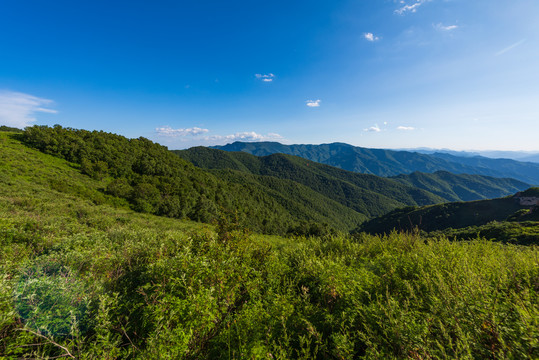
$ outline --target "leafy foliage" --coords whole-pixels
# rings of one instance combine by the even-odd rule
[[[5,125],[0,125],[0,131],[5,132],[11,132],[18,133],[22,133],[22,130],[14,127],[10,127]]]
[[[306,160],[296,156],[277,154],[259,157],[240,152],[230,152],[202,147],[196,147],[186,150],[174,152],[197,166],[208,169],[230,169],[255,175],[269,176],[299,183],[326,197],[368,217],[381,215],[397,207],[408,205],[423,205],[443,202],[443,199],[426,191],[410,186],[401,184],[392,180],[371,175],[359,174]]]
[[[494,221],[485,225],[479,226],[472,226],[459,229],[447,229],[430,233],[429,236],[437,237],[438,236],[445,236],[451,239],[462,240],[473,238],[483,238],[494,241],[498,241],[506,243],[525,245],[539,245],[539,218],[535,221],[530,221],[514,222],[508,221],[500,222]]]
[[[254,231],[285,234],[288,228],[302,221],[320,220],[347,231],[357,226],[365,217],[355,211],[336,204],[329,205],[329,210],[322,213],[313,208],[312,204],[325,202],[312,197],[312,192],[300,186],[294,199],[287,198],[287,189],[298,186],[287,183],[279,183],[273,187],[281,189],[268,192],[265,184],[243,176],[228,176],[224,174],[211,174],[172,154],[167,148],[143,138],[131,139],[103,132],[70,129],[60,127],[33,126],[26,129],[20,138],[27,144],[45,153],[60,157],[76,165],[82,173],[102,182],[106,195],[126,200],[135,211],[177,218],[188,219],[210,223],[217,220],[222,210],[226,213],[238,212],[242,217],[249,219],[248,227]],[[64,185],[57,183],[59,189]]]
[[[16,141],[0,133],[0,241],[0,358],[146,359],[151,358],[206,359],[459,358],[537,358],[539,354],[538,248],[493,243],[482,239],[454,243],[444,238],[428,239],[415,234],[392,233],[383,237],[360,234],[352,238],[306,224],[304,234],[321,236],[285,238],[252,234],[244,225],[250,221],[240,211],[220,212],[215,226],[131,211],[122,200],[99,191],[110,183],[110,177],[90,177],[82,174],[73,164],[22,146]],[[123,191],[125,184],[119,183],[116,190]]]

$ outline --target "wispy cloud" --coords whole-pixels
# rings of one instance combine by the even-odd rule
[[[406,126],[399,126],[398,125],[397,130],[404,131],[412,131],[416,129],[414,127]]]
[[[377,125],[379,124],[375,124],[375,125],[368,128],[364,129],[365,132],[380,132],[381,130],[379,126]]]
[[[395,10],[395,14],[403,15],[407,13],[415,13],[420,6],[427,2],[432,1],[430,0],[416,0],[410,3],[407,3],[403,0],[400,1],[401,6],[400,8]]]
[[[320,105],[321,100],[319,99],[317,100],[307,100],[306,103],[307,106],[312,108],[313,107],[319,107]]]
[[[374,35],[374,34],[370,32],[362,34],[367,41],[374,42],[380,40],[380,38],[379,37]]]
[[[439,24],[433,25],[436,30],[443,31],[450,31],[454,30],[458,28],[458,25],[444,25],[441,23],[437,23]]]
[[[271,82],[274,80],[275,76],[273,73],[268,73],[270,74],[255,74],[255,77],[260,80],[264,82]]]
[[[525,39],[523,39],[503,49],[495,54],[495,56],[498,56],[503,54],[519,46],[525,42]]]
[[[214,135],[206,137],[205,136],[205,140],[212,141],[226,141],[230,142],[237,141],[244,141],[248,142],[257,141],[273,141],[283,139],[281,135],[274,133],[269,133],[265,135],[261,134],[252,131],[250,132],[239,132],[234,134],[226,135]]]
[[[163,127],[159,127],[155,129],[156,133],[161,136],[177,137],[194,136],[200,135],[208,132],[210,130],[197,127],[189,128],[181,129],[183,128],[174,129],[169,126],[165,126]]]
[[[47,107],[53,104],[53,100],[46,99],[23,93],[4,90],[0,90],[0,124],[19,128],[23,128],[36,121],[35,114],[41,112],[41,113],[56,114],[58,110],[51,109]]]
[[[253,131],[239,132],[227,135],[211,135],[209,129],[207,129],[196,127],[175,129],[169,126],[163,126],[155,129],[156,134],[162,139],[174,139],[174,141],[179,141],[183,143],[206,144],[224,143],[238,141],[252,142],[253,141],[272,141],[283,140],[282,136],[276,133],[259,134]]]

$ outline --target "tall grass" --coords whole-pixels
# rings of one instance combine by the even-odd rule
[[[136,213],[109,199],[99,202],[100,182],[82,176],[65,162],[31,151],[0,155],[0,225],[0,358],[158,359],[528,359],[539,358],[539,248],[500,244],[482,239],[454,242],[443,237],[427,240],[416,234],[393,233],[382,238],[368,235],[282,238],[250,234],[237,225],[222,221],[212,226]],[[63,187],[48,180],[56,175],[66,180]],[[23,157],[33,161],[34,167],[22,163]]]

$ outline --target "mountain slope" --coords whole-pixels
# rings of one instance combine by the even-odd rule
[[[446,240],[432,241],[414,234],[392,234],[386,237],[338,235],[292,239],[248,233],[236,223],[219,222],[217,226],[133,212],[126,201],[102,192],[111,178],[84,175],[77,164],[39,152],[0,132],[0,353],[1,359],[257,359],[378,358],[382,359],[417,358],[418,350],[434,358],[494,358],[501,353],[508,358],[537,358],[539,330],[533,320],[539,317],[537,302],[538,247],[499,246],[483,240],[455,243]],[[255,176],[235,171],[244,179]],[[271,181],[284,182],[268,176]]]
[[[539,221],[539,211],[535,210],[531,213],[529,212],[530,206],[521,206],[517,198],[513,196],[503,198],[465,202],[457,202],[427,206],[416,208],[411,207],[398,209],[362,224],[358,230],[373,233],[387,233],[393,230],[401,230],[410,231],[416,228],[429,232],[447,229],[460,229],[472,226],[480,226],[495,221],[503,221],[507,220],[516,221]]]
[[[275,154],[259,157],[243,152],[228,152],[202,147],[195,147],[190,149],[174,152],[200,167],[208,169],[230,169],[257,174],[268,175],[297,181],[343,204],[363,213],[376,216],[390,210],[380,204],[391,203],[387,198],[395,200],[406,205],[424,205],[452,201],[468,201],[505,196],[528,188],[530,185],[511,179],[500,179],[476,175],[457,175],[446,172],[430,174],[416,172],[410,175],[400,175],[391,179],[356,173],[314,162],[293,155]]]
[[[468,201],[497,198],[510,195],[528,188],[531,185],[514,179],[506,178],[497,178],[479,175],[459,174],[453,174],[446,171],[438,171],[432,174],[426,173],[416,172],[406,175],[400,175],[390,178],[397,181],[429,191],[449,201]]]
[[[366,216],[320,195],[300,184],[281,183],[272,192],[259,181],[253,181],[245,177],[246,173],[240,173],[245,179],[221,177],[199,168],[173,154],[164,147],[143,138],[131,139],[103,132],[68,129],[57,126],[53,128],[37,126],[28,128],[23,134],[6,136],[8,145],[28,149],[13,137],[21,138],[28,145],[48,154],[68,160],[86,176],[101,181],[100,195],[108,195],[127,204],[132,208],[140,212],[205,222],[214,222],[222,216],[237,217],[252,231],[283,234],[302,223],[311,221],[328,224],[343,231],[348,231],[364,220]],[[287,193],[295,193],[295,197],[287,197]],[[57,187],[64,186],[59,179]],[[313,206],[321,203],[325,206]]]
[[[240,152],[227,152],[219,150],[201,147],[197,147],[186,150],[174,152],[194,164],[203,168],[216,170],[229,169],[256,175],[270,176],[281,179],[290,180],[301,184],[328,198],[336,201],[369,217],[381,215],[395,208],[410,205],[421,205],[439,203],[445,200],[429,192],[388,179],[375,176],[355,173],[314,162],[295,156],[280,154],[274,154],[262,157],[258,157]]]
[[[415,152],[363,148],[341,143],[314,145],[285,145],[274,142],[261,142],[255,143],[236,142],[223,146],[216,146],[212,148],[228,151],[241,151],[260,156],[264,156],[275,153],[281,153],[299,156],[314,161],[351,171],[382,176],[392,176],[411,173],[417,171],[429,173],[442,170],[457,173],[475,174],[506,178],[511,177],[530,184],[539,184],[539,164],[503,159],[491,159],[480,157],[471,158],[454,156],[446,154],[422,154]]]
[[[457,163],[466,166],[476,168],[479,174],[489,175],[487,172],[494,171],[499,174],[504,174],[504,177],[515,178],[535,185],[539,185],[539,164],[531,162],[525,162],[508,159],[494,159],[481,156],[465,157],[461,157],[444,153],[435,153],[431,156],[453,163]],[[498,175],[490,175],[494,176]]]

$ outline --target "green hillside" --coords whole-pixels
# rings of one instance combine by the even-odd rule
[[[105,192],[114,177],[91,165],[92,177],[81,172],[81,165],[28,148],[4,132],[0,135],[0,358],[11,359],[309,359],[538,358],[539,319],[537,247],[504,246],[483,240],[450,242],[441,235],[435,240],[397,232],[385,237],[334,235],[286,238],[253,234],[232,217],[231,222],[221,217],[214,225],[132,211],[137,202]],[[295,182],[228,170],[231,178],[239,174],[258,183],[262,178],[302,190],[307,188]],[[233,183],[221,191],[238,191]],[[111,155],[127,150],[107,148]]]
[[[485,225],[492,222],[519,221],[539,221],[539,211],[530,212],[530,206],[520,206],[518,200],[513,196],[503,198],[466,202],[458,202],[420,207],[410,207],[395,210],[387,214],[364,223],[357,230],[377,234],[388,233],[395,229],[401,231],[411,231],[417,229],[428,232],[450,229],[461,229]],[[466,236],[470,235],[473,229],[466,229]],[[536,237],[534,242],[539,244],[539,237]],[[539,222],[534,225],[539,226]]]
[[[408,174],[417,171],[425,173],[432,173],[438,171],[447,171],[453,173],[475,174],[503,178],[513,178],[531,184],[539,184],[539,164],[505,159],[491,159],[483,157],[462,157],[445,154],[424,154],[416,152],[364,148],[342,143],[337,143],[314,145],[286,145],[275,142],[235,142],[222,146],[216,146],[212,148],[235,152],[241,151],[260,156],[265,156],[276,153],[290,154],[350,171],[381,176],[395,176],[401,174]]]
[[[367,217],[354,210],[323,197],[302,185],[283,182],[274,186],[272,191],[268,191],[268,185],[250,178],[209,173],[174,155],[164,147],[143,138],[131,139],[103,132],[68,129],[58,126],[52,127],[29,127],[18,137],[26,144],[43,152],[66,159],[83,173],[102,182],[102,193],[123,199],[136,211],[177,218],[213,223],[221,216],[236,217],[252,231],[284,234],[310,222],[322,223],[343,231],[348,231],[358,226]]]
[[[307,160],[299,157],[281,154],[276,154],[260,157],[240,152],[228,152],[202,147],[197,147],[186,150],[174,152],[185,159],[202,168],[211,169],[231,169],[255,175],[271,176],[276,178],[294,181],[308,187],[318,193],[341,204],[369,217],[381,215],[397,207],[408,205],[423,205],[443,202],[444,199],[425,191],[384,178],[371,175],[358,174]]]
[[[514,194],[519,191],[529,189],[530,185],[514,179],[506,178],[497,178],[479,175],[459,174],[455,174],[444,171],[438,171],[434,173],[426,173],[416,172],[406,175],[400,175],[391,178],[408,185],[429,191],[449,201],[468,201],[497,198]]]
[[[478,175],[456,174],[441,171],[431,174],[415,172],[409,175],[401,175],[389,179],[376,176],[356,173],[307,160],[296,156],[280,154],[275,154],[259,157],[243,152],[229,152],[203,147],[195,147],[190,149],[174,152],[197,166],[207,169],[231,169],[252,174],[273,176],[298,182],[327,197],[370,217],[384,214],[396,207],[423,205],[454,201],[466,201],[502,197],[529,188],[528,184],[512,179],[501,179]]]

